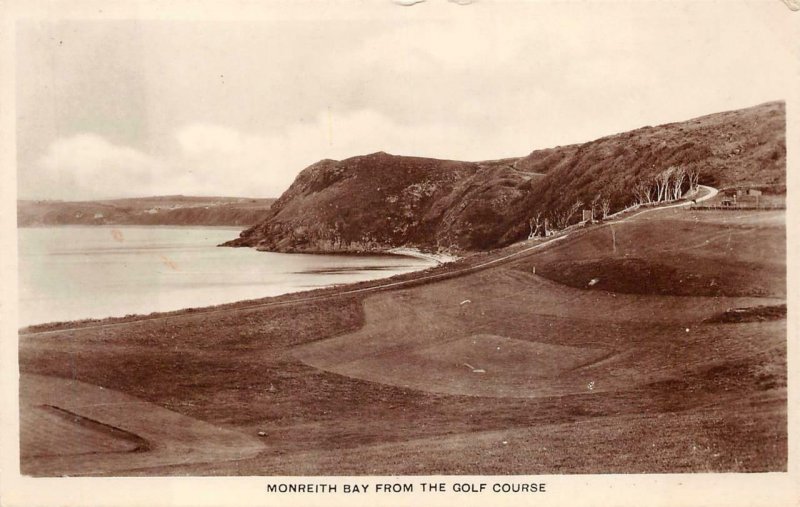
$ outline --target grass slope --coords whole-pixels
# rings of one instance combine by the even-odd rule
[[[162,320],[137,320],[112,328],[86,328],[20,337],[20,368],[23,373],[75,379],[111,389],[182,415],[251,436],[263,431],[267,448],[250,458],[181,465],[159,464],[125,473],[254,475],[267,474],[508,474],[602,472],[786,471],[786,321],[780,318],[732,323],[722,317],[731,309],[785,304],[785,289],[772,278],[743,277],[736,283],[747,284],[727,296],[688,296],[661,290],[635,295],[573,287],[540,276],[541,267],[557,260],[579,262],[608,255],[606,226],[574,233],[569,239],[506,264],[439,282],[372,294],[360,293],[283,306],[239,309],[234,304],[217,313],[184,312]],[[685,269],[707,280],[736,263],[747,262],[768,274],[785,270],[784,233],[781,219],[761,212],[697,212],[664,209],[615,226],[619,247],[647,262],[658,248],[647,249],[647,242],[663,235],[678,255],[698,255],[716,261],[694,263]],[[713,255],[719,245],[705,240],[741,229],[759,239]],[[681,221],[694,225],[678,234],[671,233]]]
[[[21,469],[23,473],[34,475],[93,475],[182,463],[235,460],[255,455],[265,447],[257,436],[218,427],[145,402],[132,396],[99,386],[58,378],[25,374],[20,379],[21,397],[25,402],[21,411],[21,445],[24,449]],[[54,412],[60,413],[62,421],[41,417]],[[135,445],[132,449],[119,449],[125,440]]]
[[[525,271],[535,269],[537,274],[572,287],[632,294],[654,294],[687,296],[747,296],[786,297],[785,270],[786,246],[784,232],[784,216],[782,212],[761,212],[743,216],[741,212],[707,212],[708,216],[701,216],[696,212],[660,212],[657,228],[651,228],[652,220],[645,218],[621,228],[613,225],[596,228],[584,237],[581,245],[571,247],[568,255],[564,256],[565,247],[550,250],[547,254],[518,267]]]

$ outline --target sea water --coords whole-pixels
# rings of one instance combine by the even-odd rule
[[[239,229],[228,227],[116,226],[62,226],[19,229],[19,326],[89,318],[102,318],[206,306],[277,295],[333,285],[377,279],[427,268],[435,264],[431,260],[395,255],[321,255],[260,252],[249,248],[227,248],[216,246],[238,236]]]

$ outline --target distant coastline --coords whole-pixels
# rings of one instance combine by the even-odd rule
[[[275,199],[266,198],[216,197],[174,196],[156,196],[150,197],[86,201],[17,200],[17,227],[57,226],[64,225],[154,225],[189,226],[228,226],[245,227],[255,224],[264,218]]]

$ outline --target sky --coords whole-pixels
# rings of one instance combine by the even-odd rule
[[[17,188],[19,198],[76,200],[173,194],[278,197],[303,168],[323,158],[338,159],[375,152],[475,161],[525,155],[535,149],[588,141],[618,132],[784,99],[798,83],[798,13],[793,13],[781,2],[507,2],[480,0],[472,3],[429,0],[410,6],[379,0],[371,2],[318,2],[301,8],[285,3],[264,3],[256,16],[133,16],[45,16],[16,23]]]

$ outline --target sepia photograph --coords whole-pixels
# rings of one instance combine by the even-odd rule
[[[772,480],[773,506],[800,500],[792,482],[791,337],[787,267],[791,249],[792,171],[798,134],[791,121],[800,87],[800,7],[793,1],[580,2],[461,0],[325,1],[290,3],[51,2],[4,11],[4,104],[3,244],[14,259],[3,264],[3,388],[15,404],[3,409],[4,455],[23,488],[2,488],[9,505],[29,505],[20,491],[90,487],[74,478],[136,479],[136,490],[203,478],[250,478],[259,496],[242,503],[340,502],[351,492],[399,502],[418,494],[423,502],[464,501],[569,502],[569,478],[729,482]],[[666,505],[671,490],[663,488],[644,505]],[[166,492],[161,504],[188,504]]]

